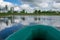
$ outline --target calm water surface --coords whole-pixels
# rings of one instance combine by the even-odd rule
[[[23,25],[29,25],[36,24],[40,24],[47,25],[60,27],[60,16],[15,16],[17,15],[10,17],[4,17],[0,18],[0,31],[4,29],[12,26],[12,25],[19,24],[19,23]]]
[[[40,24],[43,25],[47,25],[55,27],[60,27],[60,16],[22,16],[14,15],[16,16],[4,17],[0,18],[0,40],[3,39],[4,39],[10,35],[15,32],[19,29],[25,26],[30,25],[36,25]]]

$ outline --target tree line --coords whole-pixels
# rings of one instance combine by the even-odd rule
[[[9,11],[7,12],[6,13],[9,14],[34,14],[45,15],[60,15],[60,11],[47,11],[35,10],[34,12],[30,13],[26,12],[28,11],[23,10],[19,12],[18,11],[14,11],[14,8],[12,7],[11,6],[10,10],[8,10],[8,8],[7,4],[4,9],[7,10]],[[2,10],[4,10],[0,8],[0,11]],[[4,13],[6,12],[2,12],[3,13]],[[1,12],[0,12],[0,13],[1,13]]]

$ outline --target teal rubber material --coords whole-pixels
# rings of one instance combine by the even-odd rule
[[[51,26],[41,25],[35,25],[33,26],[27,26],[24,28],[23,28],[15,33],[11,35],[7,38],[4,40],[60,40],[60,31],[59,31]]]

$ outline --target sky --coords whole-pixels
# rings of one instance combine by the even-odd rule
[[[21,4],[20,0],[4,0],[4,1],[13,3],[14,4],[20,5]]]
[[[1,7],[5,7],[3,6],[8,5],[8,7],[10,7],[14,6],[14,10],[19,11],[23,10],[24,9],[29,12],[33,12],[35,10],[39,10],[46,11],[50,10],[55,11],[60,11],[60,0],[0,0],[0,3]],[[2,4],[1,5],[1,3],[2,3]]]

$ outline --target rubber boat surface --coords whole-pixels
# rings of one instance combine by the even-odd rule
[[[7,38],[4,40],[60,40],[60,31],[59,31],[56,29],[50,26],[42,25],[36,25],[32,26],[28,26],[24,28],[23,28],[15,33],[11,35]]]

